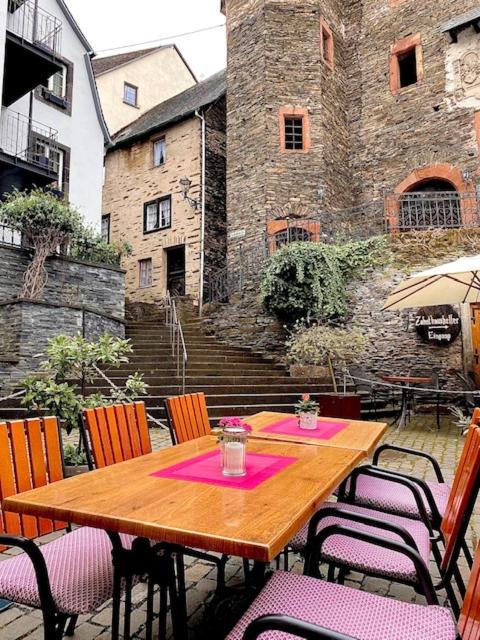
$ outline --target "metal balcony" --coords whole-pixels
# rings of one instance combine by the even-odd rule
[[[49,78],[62,68],[58,58],[61,49],[62,23],[58,18],[40,8],[37,0],[9,0],[7,21],[4,82],[3,93],[3,105],[8,106],[39,85],[46,84]]]
[[[34,186],[43,187],[58,180],[58,161],[57,130],[32,120],[26,116],[8,109],[3,109],[0,118],[0,194],[11,191],[15,187],[19,189],[26,189]]]

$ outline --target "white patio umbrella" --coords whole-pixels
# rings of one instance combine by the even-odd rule
[[[480,302],[480,255],[467,257],[412,275],[398,285],[387,299],[381,310],[398,310],[407,308],[451,304]]]

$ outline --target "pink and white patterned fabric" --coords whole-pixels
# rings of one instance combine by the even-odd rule
[[[242,640],[243,634],[249,623],[262,615],[273,614],[289,615],[360,640],[455,640],[457,634],[451,613],[446,609],[438,606],[426,606],[402,602],[340,585],[325,582],[317,579],[279,571],[274,573],[259,595],[228,636],[226,640]],[[297,637],[287,633],[275,631],[268,631],[259,636],[260,640],[285,640]]]
[[[326,561],[348,565],[351,569],[360,571],[413,582],[417,581],[416,571],[413,562],[403,554],[385,549],[377,545],[336,534],[329,537],[322,546],[322,559]],[[383,513],[355,505],[339,503],[324,503],[323,508],[333,508],[344,511],[351,511],[381,520],[388,518],[388,522],[402,526],[411,534],[417,545],[419,554],[428,566],[430,551],[430,542],[428,529],[419,521],[394,515],[387,516]],[[328,516],[319,523],[318,531],[333,524],[340,524],[359,530],[402,542],[401,538],[397,534],[375,527],[354,522],[344,518]],[[290,541],[290,546],[297,552],[303,551],[307,541],[308,527],[306,526]]]
[[[109,538],[105,531],[87,527],[82,527],[64,535],[49,543],[39,547],[46,561],[53,597],[59,612],[69,614],[84,614],[92,611],[112,597],[113,581],[112,546]],[[32,562],[24,552],[0,563],[0,597],[17,603],[40,608],[37,582]],[[133,540],[131,536],[121,535],[123,547],[129,549]]]
[[[355,503],[361,505],[404,516],[419,519],[418,509],[412,493],[408,488],[400,484],[383,479],[360,475],[357,480],[356,487]],[[440,515],[444,515],[450,492],[450,486],[444,483],[429,481],[426,483],[431,491]],[[431,509],[422,488],[418,487],[423,499],[427,513],[431,518]]]

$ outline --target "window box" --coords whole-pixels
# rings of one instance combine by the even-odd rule
[[[41,90],[42,94],[42,97],[47,101],[61,108],[66,109],[68,108],[68,100],[65,98],[57,95],[44,86]]]

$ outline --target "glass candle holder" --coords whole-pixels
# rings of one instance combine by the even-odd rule
[[[248,431],[240,427],[225,427],[223,432],[222,445],[222,473],[226,476],[242,476],[246,475],[246,448]]]

